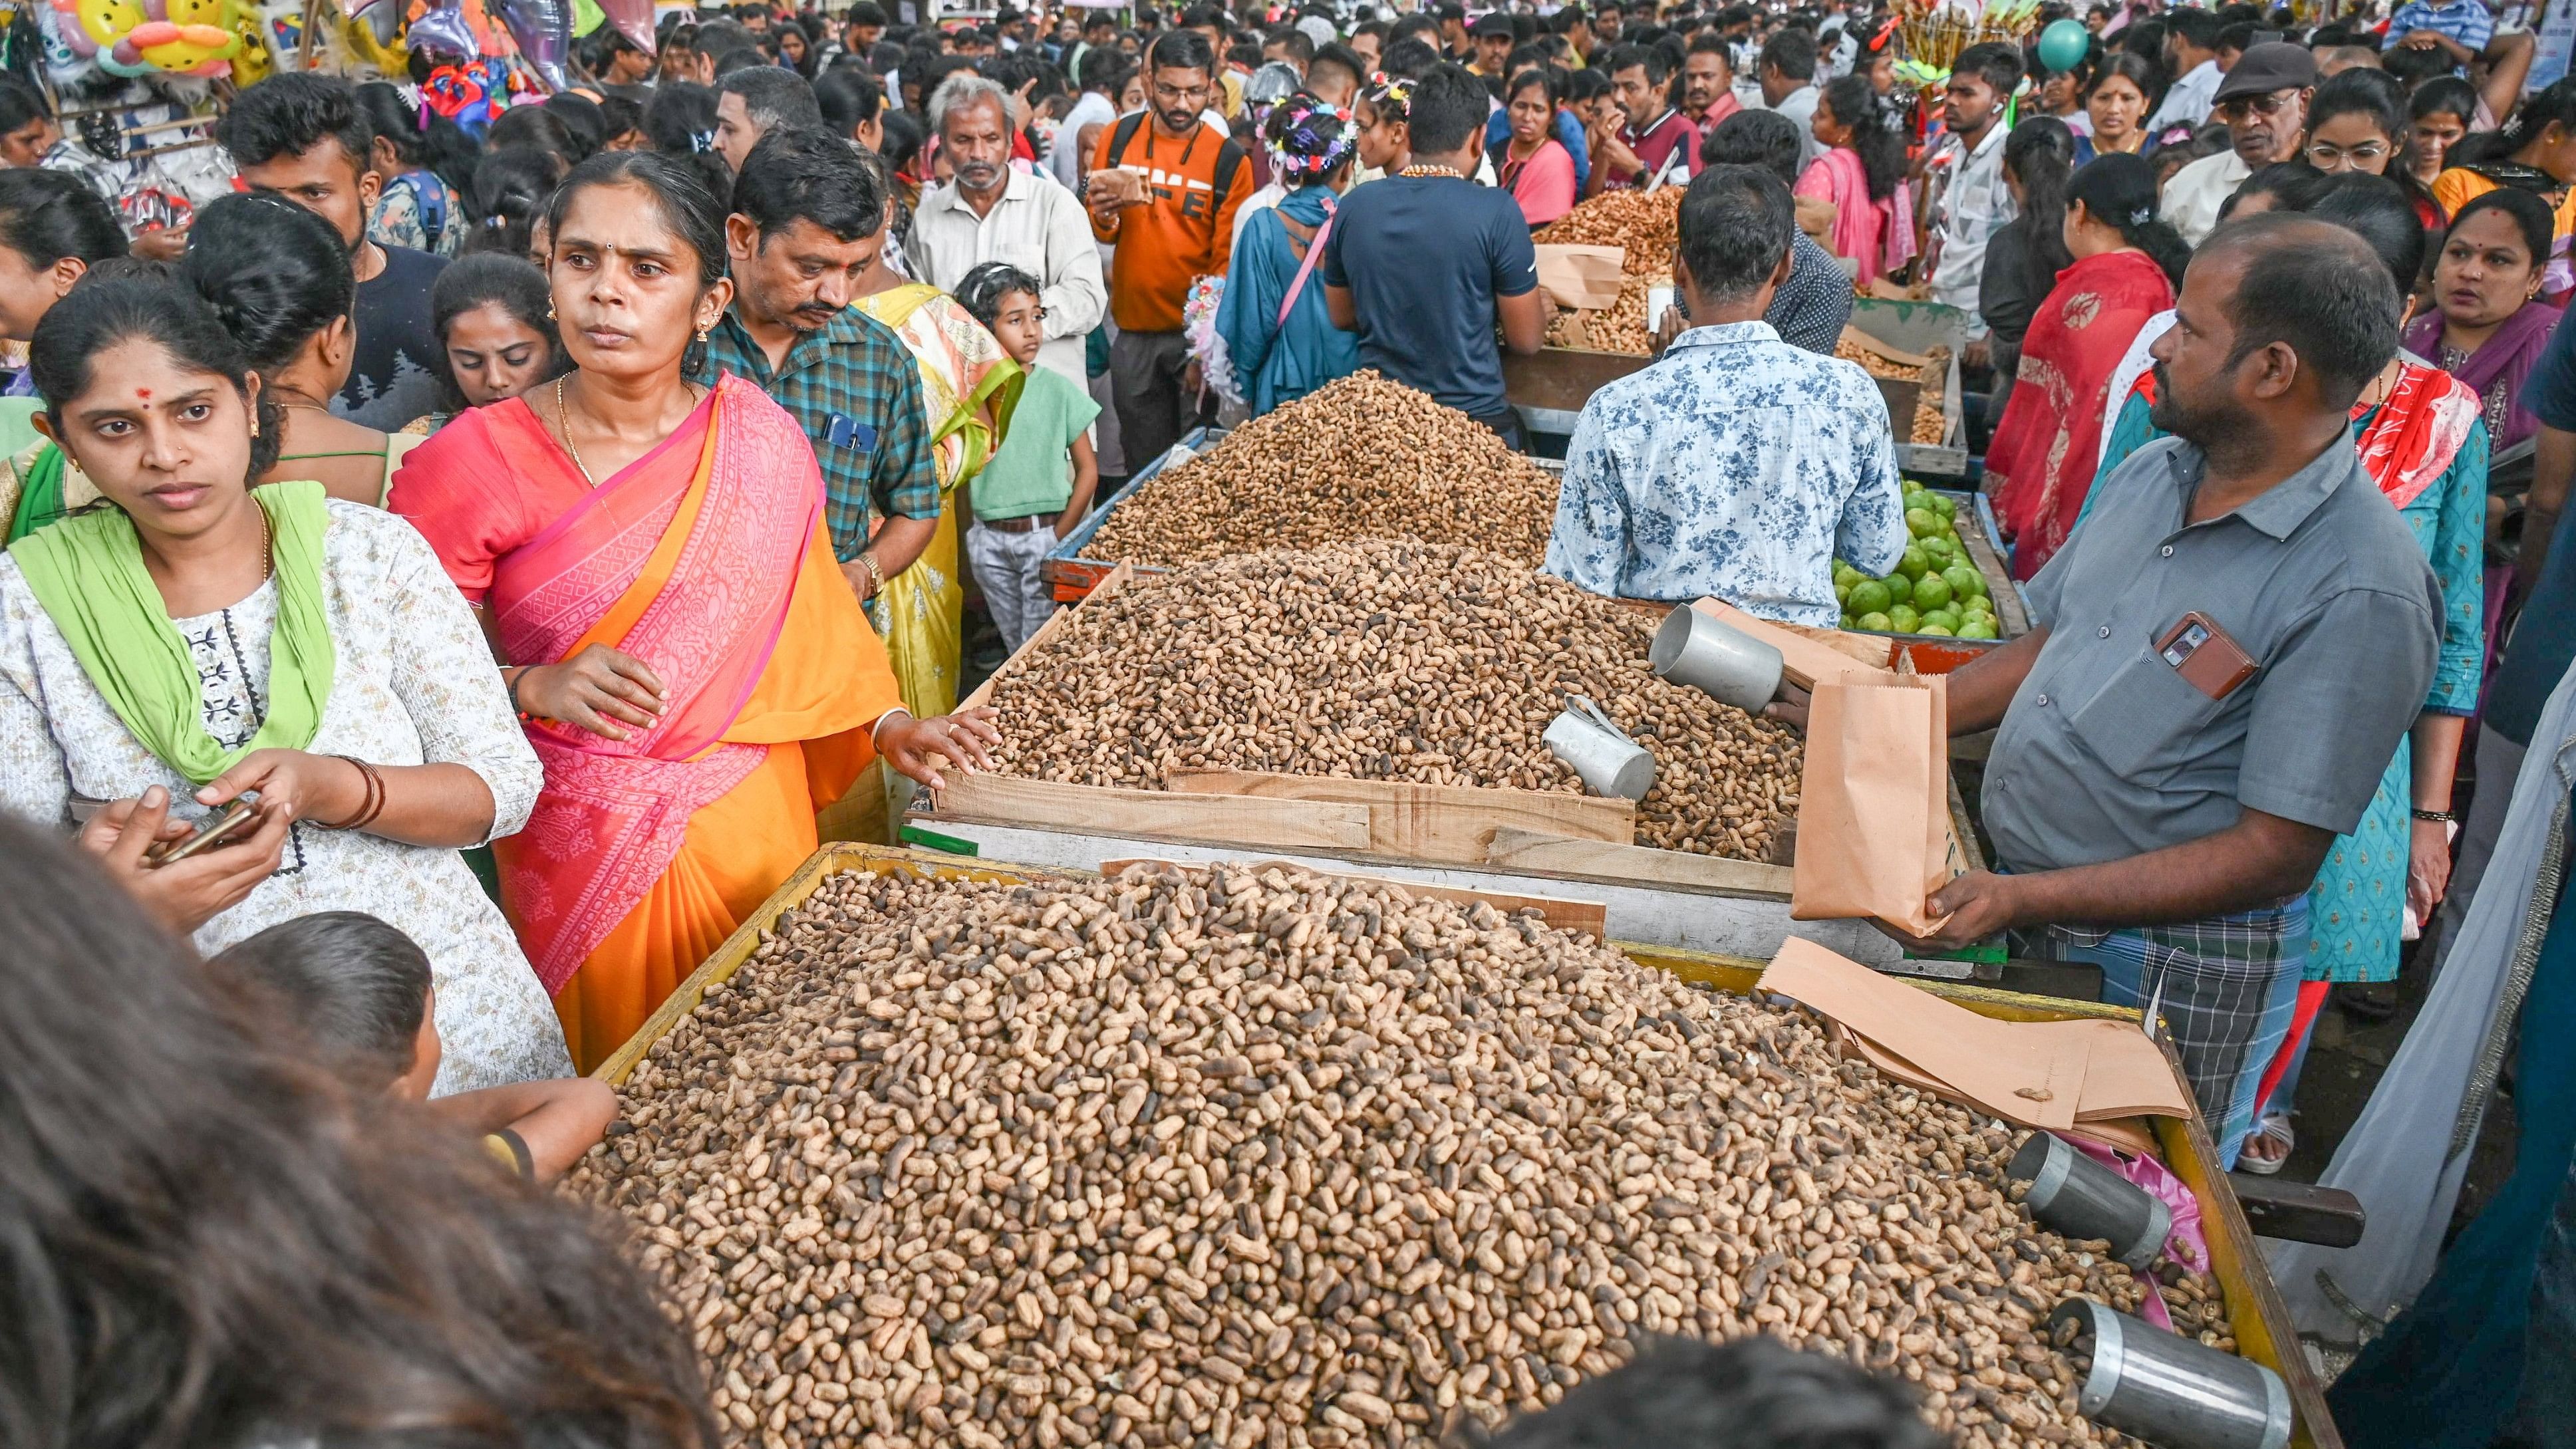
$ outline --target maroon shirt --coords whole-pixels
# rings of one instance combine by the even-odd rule
[[[1633,125],[1621,127],[1621,140],[1636,154],[1643,168],[1637,175],[1625,178],[1624,184],[1641,188],[1672,164],[1672,174],[1666,178],[1667,184],[1684,183],[1699,173],[1702,165],[1700,155],[1701,131],[1678,109],[1668,110],[1641,134]],[[1673,160],[1677,148],[1683,153],[1679,163]]]

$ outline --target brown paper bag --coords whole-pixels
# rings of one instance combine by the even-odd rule
[[[1537,282],[1561,308],[1582,311],[1606,310],[1616,303],[1624,280],[1624,247],[1569,244],[1543,244],[1535,246]]]
[[[1919,936],[1937,928],[1943,918],[1929,914],[1928,896],[1965,870],[1965,859],[1948,812],[1946,678],[1909,672],[1820,680],[1813,689],[1800,794],[1798,851],[1793,870],[1792,919],[1807,920],[1875,917]]]

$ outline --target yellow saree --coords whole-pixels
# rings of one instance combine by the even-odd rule
[[[955,708],[962,669],[962,602],[959,535],[953,502],[957,489],[977,475],[999,445],[1025,381],[1021,370],[992,336],[947,294],[925,284],[912,283],[857,300],[856,306],[897,333],[918,364],[943,505],[936,532],[917,561],[887,582],[868,606],[871,619],[883,637],[907,708],[920,718],[948,713]]]

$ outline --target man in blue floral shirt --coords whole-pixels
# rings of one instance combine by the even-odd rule
[[[1714,596],[1773,621],[1831,627],[1840,616],[1831,581],[1835,556],[1874,576],[1894,570],[1908,541],[1890,419],[1878,387],[1859,366],[1791,347],[1762,317],[1791,266],[1794,209],[1788,188],[1764,168],[1718,164],[1693,181],[1681,208],[1675,278],[1689,324],[1653,366],[1601,388],[1584,407],[1570,447],[1545,569],[1595,593],[1668,602]]]

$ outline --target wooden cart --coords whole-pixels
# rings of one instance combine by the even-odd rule
[[[2241,1354],[2278,1372],[2289,1389],[2297,1421],[2291,1442],[2302,1449],[2341,1449],[2341,1442],[2282,1300],[2269,1278],[2255,1238],[2202,1122],[2197,1115],[2186,1119],[2150,1118],[2165,1162],[2199,1199],[2214,1275],[2224,1296],[2230,1327]],[[814,854],[696,971],[626,1043],[591,1075],[612,1085],[622,1084],[655,1043],[696,1006],[709,987],[730,977],[750,959],[764,935],[832,875],[855,870],[943,879],[1023,883],[1087,873],[982,862],[963,862],[928,852],[836,843]],[[1763,960],[1615,941],[1610,943],[1636,962],[1669,972],[1696,986],[1737,995],[1751,995],[1764,965]],[[2018,1021],[2100,1018],[2139,1021],[2136,1011],[2025,996],[1968,985],[1928,981],[1919,988],[1990,1018]],[[1518,902],[1496,898],[1506,909]]]
[[[1636,845],[1630,803],[1571,793],[1214,770],[1186,771],[1166,790],[1095,786],[989,774],[955,775],[929,806],[911,812],[912,839],[934,836],[956,850],[1054,868],[1097,869],[1107,861],[1156,855],[1188,862],[1237,857],[1249,850],[1330,871],[1364,860],[1378,873],[1415,884],[1527,897],[1565,897],[1606,908],[1608,930],[1624,939],[1766,959],[1790,936],[1805,938],[1876,967],[1965,979],[2000,961],[1909,960],[1890,939],[1862,921],[1790,921],[1790,867]],[[1115,596],[1139,571],[1121,565],[1075,608]],[[1982,866],[1955,784],[1952,817],[1974,867]],[[1023,654],[1044,644],[1074,617],[1061,610],[1023,646]],[[990,703],[990,680],[960,707]],[[1660,617],[1665,605],[1637,605]],[[1859,653],[1873,644],[1846,642]]]

